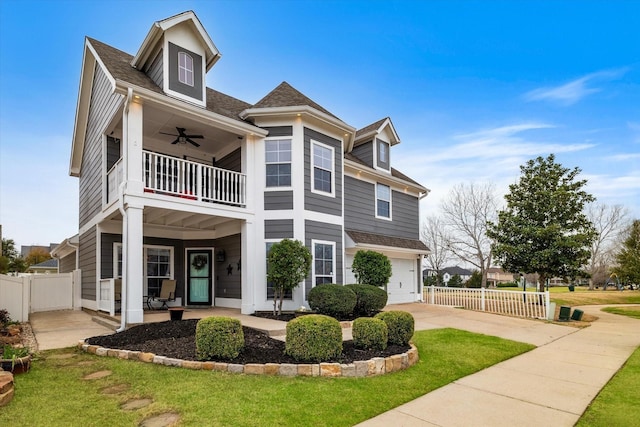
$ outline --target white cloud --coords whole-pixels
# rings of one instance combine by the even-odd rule
[[[614,80],[623,76],[628,71],[628,67],[619,69],[607,70],[591,73],[562,85],[554,87],[543,87],[527,92],[524,96],[525,100],[530,101],[535,101],[546,100],[553,101],[566,106],[574,104],[589,95],[601,91],[603,88],[591,86],[595,82],[601,82]]]

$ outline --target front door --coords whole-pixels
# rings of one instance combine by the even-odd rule
[[[212,305],[212,250],[206,250],[195,249],[191,250],[187,250],[187,305]]]

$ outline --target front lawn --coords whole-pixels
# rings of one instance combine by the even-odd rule
[[[629,306],[625,307],[606,307],[601,310],[606,312],[615,314],[628,316],[633,318],[640,319],[640,306]]]
[[[612,288],[606,291],[600,290],[589,291],[586,287],[576,287],[576,292],[569,292],[567,287],[555,287],[550,289],[550,297],[552,302],[556,302],[557,306],[564,305],[572,306],[589,305],[626,304],[635,304],[640,303],[640,291],[636,290],[629,290],[619,291]]]
[[[393,374],[362,379],[342,378],[274,377],[239,375],[207,371],[196,371],[96,356],[69,349],[45,352],[34,364],[30,372],[16,377],[16,393],[12,402],[0,412],[0,425],[94,426],[115,425],[136,425],[151,415],[171,411],[180,414],[182,426],[217,425],[244,426],[267,425],[290,426],[310,425],[321,426],[351,426],[402,404],[460,378],[532,349],[531,345],[453,329],[440,329],[415,332],[414,341],[419,350],[420,360],[414,367]],[[123,402],[136,397],[148,397],[154,401],[150,406],[136,411],[124,411],[118,408]],[[81,380],[84,375],[105,369],[114,373],[106,378],[90,381]],[[121,385],[121,391],[116,394],[105,394],[107,387]]]

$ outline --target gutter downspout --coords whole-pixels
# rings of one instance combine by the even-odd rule
[[[122,233],[123,249],[126,247],[128,252],[128,235],[127,231],[128,225],[127,214],[124,208],[124,192],[128,179],[128,157],[123,149],[123,166],[125,173],[125,180],[120,184],[119,188],[118,209],[122,216]],[[118,333],[124,331],[126,327],[127,297],[128,277],[128,264],[127,257],[123,251],[122,264],[122,269],[123,275],[122,279],[121,300],[121,326],[115,331]],[[123,120],[123,128],[126,133],[126,138],[125,140],[128,146],[128,120],[129,106],[133,99],[133,88],[128,88],[127,96],[124,109]]]

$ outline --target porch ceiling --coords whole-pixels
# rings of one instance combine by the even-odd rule
[[[185,231],[207,231],[212,232],[224,225],[237,221],[236,219],[220,216],[215,216],[203,214],[146,206],[143,215],[143,222],[145,227],[149,226],[161,229],[169,229]],[[122,217],[119,211],[115,211],[108,220],[121,221]]]

